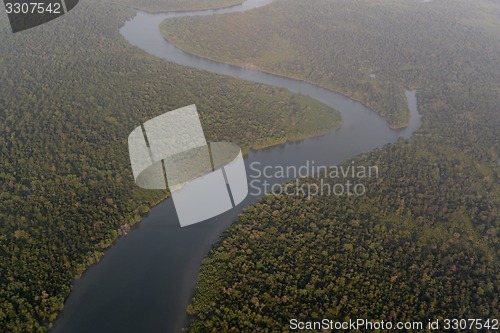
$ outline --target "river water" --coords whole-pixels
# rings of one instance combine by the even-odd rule
[[[202,259],[220,235],[232,222],[241,210],[258,199],[259,195],[250,195],[238,207],[210,220],[184,228],[180,227],[172,200],[166,200],[157,206],[125,237],[118,240],[116,244],[106,251],[101,261],[89,269],[80,280],[76,281],[63,311],[51,333],[108,333],[113,332],[128,333],[162,333],[179,332],[187,323],[186,307],[190,303]],[[421,118],[418,112],[415,91],[406,91],[410,113],[410,121],[407,129],[391,130],[385,120],[363,105],[340,94],[300,81],[260,72],[256,70],[223,64],[193,56],[178,49],[163,38],[158,26],[165,19],[175,17],[209,15],[248,10],[269,4],[273,0],[249,0],[242,5],[218,10],[152,14],[140,12],[123,26],[120,32],[132,44],[149,53],[176,63],[247,80],[285,88],[293,92],[307,95],[341,112],[343,123],[341,128],[320,137],[287,143],[261,150],[249,152],[245,159],[249,178],[258,176],[251,170],[264,167],[318,165],[335,165],[346,159],[396,141],[400,137],[408,138],[421,124]],[[288,178],[278,178],[269,181],[283,183]]]

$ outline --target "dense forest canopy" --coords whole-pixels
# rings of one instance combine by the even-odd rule
[[[118,30],[134,12],[126,8],[85,1],[67,15],[40,27],[13,35],[4,14],[0,16],[0,209],[0,332],[45,332],[62,308],[64,300],[70,293],[72,279],[100,258],[107,247],[155,203],[167,196],[166,192],[140,190],[134,183],[129,161],[127,142],[128,134],[141,123],[167,111],[190,104],[196,104],[200,112],[207,139],[213,141],[231,140],[246,148],[264,146],[292,138],[321,133],[339,125],[339,114],[305,96],[294,95],[283,90],[241,81],[180,66],[152,57],[129,45]]]
[[[498,318],[500,314],[500,244],[498,236],[500,225],[500,5],[494,1],[436,0],[432,2],[380,0],[373,1],[321,0],[308,1],[288,0],[245,13],[199,18],[184,18],[164,23],[163,30],[167,37],[187,50],[224,61],[253,65],[290,76],[297,76],[340,90],[373,106],[396,124],[403,124],[396,92],[406,87],[416,87],[424,124],[414,136],[356,158],[355,164],[379,166],[381,178],[366,180],[367,194],[361,197],[327,196],[309,200],[300,196],[270,196],[250,207],[221,237],[203,264],[195,297],[187,311],[194,316],[188,332],[244,331],[250,329],[266,332],[285,331],[291,318],[304,320],[362,318],[397,320],[425,320],[436,318]],[[318,178],[304,182],[320,182]]]
[[[127,6],[150,12],[166,12],[173,11],[196,10],[229,7],[241,4],[245,0],[121,0],[114,3],[121,5]]]
[[[482,76],[487,80],[498,73],[498,67],[471,67],[470,61],[477,63],[494,63],[498,58],[495,48],[498,43],[498,19],[499,3],[492,1],[441,0],[423,3],[415,0],[390,0],[374,2],[370,0],[315,0],[311,1],[283,0],[249,12],[193,18],[181,18],[165,21],[162,25],[162,30],[167,39],[187,51],[216,60],[254,67],[314,82],[326,87],[337,90],[362,101],[386,117],[394,127],[404,126],[409,119],[404,96],[404,87],[424,88],[422,76],[435,75],[435,81],[461,81]],[[478,37],[484,41],[480,49],[475,48]],[[449,76],[443,74],[442,67],[448,68]]]
[[[287,318],[315,319],[323,316],[339,319],[361,317],[414,320],[436,317],[499,318],[500,252],[498,233],[500,226],[500,11],[498,1],[435,0],[430,2],[385,0],[287,0],[244,14],[177,20],[175,26],[163,25],[169,37],[185,49],[221,60],[255,66],[287,75],[301,77],[360,99],[387,117],[394,127],[405,125],[407,119],[403,87],[417,88],[424,124],[414,137],[358,157],[355,163],[379,166],[382,177],[366,184],[369,193],[362,197],[321,197],[309,200],[299,197],[269,197],[249,208],[222,237],[204,263],[194,300],[188,311],[196,316],[189,331],[238,331],[257,327],[262,331],[283,331]],[[0,15],[0,258],[0,332],[44,332],[62,308],[73,278],[101,257],[104,249],[168,193],[140,190],[134,185],[128,161],[127,134],[142,122],[171,109],[195,103],[199,108],[208,140],[231,140],[246,148],[270,145],[291,138],[321,133],[339,125],[338,113],[303,96],[293,95],[285,91],[178,66],[150,56],[128,44],[117,31],[133,11],[103,3],[83,2],[66,16],[32,30],[12,35],[5,15]],[[203,8],[231,5],[241,1],[155,1],[123,0],[123,4],[152,11]],[[200,44],[188,44],[181,34]]]

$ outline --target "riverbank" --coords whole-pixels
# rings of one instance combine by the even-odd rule
[[[356,101],[371,109],[383,117],[382,113],[376,110],[376,108],[365,101],[351,96],[340,90],[332,88],[314,81],[308,80],[302,77],[291,74],[274,71],[251,62],[236,62],[224,61],[211,57],[202,54],[189,49],[168,37],[165,25],[166,19],[160,25],[160,31],[166,41],[186,53],[203,59],[227,65],[256,70],[260,72],[307,83],[332,92],[341,94],[352,100]],[[386,118],[391,129],[397,130],[406,128],[409,123],[409,117],[406,123],[403,124],[393,123]]]
[[[53,332],[108,332],[111,324],[114,330],[127,331],[179,331],[186,321],[186,308],[191,300],[198,274],[200,263],[219,236],[234,220],[243,208],[255,202],[259,197],[249,196],[240,206],[218,217],[187,228],[179,228],[172,200],[163,200],[144,217],[127,237],[120,237],[106,252],[99,265],[94,265],[85,273],[85,277],[77,281]],[[159,41],[151,37],[151,32],[158,27],[156,22],[164,16],[138,15],[126,24],[130,28],[120,30],[130,43],[143,49],[149,53],[183,65],[189,60],[195,63],[193,67],[286,89],[292,92],[303,94],[340,112],[343,120],[342,126],[320,133],[310,134],[311,140],[304,136],[268,141],[245,152],[245,164],[257,162],[263,165],[282,165],[299,166],[309,159],[328,166],[336,163],[395,141],[402,133],[389,128],[386,121],[360,103],[334,92],[302,82],[258,72],[236,68],[227,68],[222,64],[203,64],[197,59],[184,59],[192,56],[180,55],[185,58],[171,58],[179,56],[171,49],[158,51],[161,41],[167,43],[158,31]],[[146,46],[139,44],[145,34],[154,41]],[[286,143],[277,145],[277,141]]]
[[[102,251],[98,257],[96,256],[91,257],[93,263],[80,270],[78,270],[75,275],[74,280],[76,281],[82,278],[88,269],[98,264],[105,253],[108,250],[131,231],[140,224],[143,219],[146,218],[151,210],[172,196],[168,194],[148,206],[149,210],[141,214],[140,213],[140,218],[132,218],[120,226],[117,230],[116,228],[117,236],[110,241],[108,245],[103,246]],[[332,128],[317,132],[296,136],[289,136],[281,140],[269,140],[265,143],[257,143],[250,146],[242,146],[241,148],[243,156],[247,156],[252,151],[257,151],[262,150],[276,146],[300,141],[313,138],[318,138],[338,129],[341,127],[342,123],[341,121]]]
[[[131,9],[135,11],[141,11],[152,14],[157,14],[162,13],[166,14],[171,13],[178,13],[198,11],[214,10],[223,9],[228,9],[234,7],[239,6],[247,0],[238,0],[230,4],[225,6],[221,6],[189,7],[178,7],[174,9],[164,9],[160,8],[156,9],[151,9],[147,7],[141,6],[128,5],[126,4],[109,1],[103,1],[102,3],[110,4],[127,8]],[[164,3],[160,7],[164,7]]]

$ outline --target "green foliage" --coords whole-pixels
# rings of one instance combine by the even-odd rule
[[[385,1],[317,0],[311,1],[283,0],[250,12],[202,17],[188,17],[165,21],[162,25],[163,34],[173,43],[190,52],[216,60],[258,68],[310,81],[360,100],[387,118],[393,128],[407,125],[408,115],[404,92],[405,87],[425,89],[425,84],[419,79],[431,75],[440,83],[462,81],[477,75],[490,76],[491,67],[473,67],[469,62],[499,61],[493,45],[498,44],[498,19],[499,5],[489,1],[480,1],[473,4],[465,0],[434,1],[430,4],[419,1]],[[489,45],[483,42],[478,49],[476,38],[485,40],[485,36],[490,40]],[[442,67],[450,68],[450,76],[442,75]],[[482,32],[478,27],[486,27]],[[369,76],[376,73],[375,79]]]
[[[276,42],[277,48],[267,48],[278,59],[273,66],[281,66],[284,73],[302,74],[301,68],[314,69],[308,77],[321,84],[336,83],[359,98],[353,84],[356,78],[376,71],[379,84],[418,88],[419,109],[424,115],[422,128],[409,140],[403,140],[355,158],[355,165],[378,166],[380,178],[363,180],[368,192],[364,196],[316,197],[311,200],[298,196],[268,196],[258,204],[250,206],[223,235],[203,263],[194,299],[189,309],[194,318],[187,331],[194,332],[286,331],[291,317],[306,320],[319,319],[374,318],[394,321],[425,320],[432,318],[499,318],[500,270],[500,242],[498,236],[500,225],[500,61],[499,27],[491,25],[492,17],[500,21],[500,7],[493,1],[435,1],[431,2],[379,0],[375,1],[325,1],[303,2],[290,0],[248,13],[189,20],[188,37],[202,25],[209,33],[198,37],[223,55],[229,56],[217,41],[227,41],[227,49],[236,54],[240,51],[231,44],[243,30],[252,41],[252,29],[260,30],[259,22],[267,30],[295,43]],[[260,59],[262,48],[250,42],[249,59]],[[226,26],[227,39],[217,32],[220,26]],[[264,46],[274,34],[262,34]],[[181,30],[188,19],[177,21]],[[258,66],[272,66],[265,60]],[[303,182],[318,182],[320,179],[307,179]],[[164,28],[173,31],[168,21]]]
[[[259,203],[249,207],[220,239],[203,263],[195,295],[188,311],[195,317],[188,328],[188,332],[241,332],[250,330],[264,332],[288,331],[288,322],[292,317],[305,321],[326,318],[338,320],[368,318],[389,321],[426,321],[431,318],[497,318],[500,314],[500,273],[498,265],[500,244],[497,234],[500,224],[500,205],[491,201],[492,184],[485,180],[476,183],[480,178],[471,162],[459,158],[433,160],[442,154],[440,149],[428,151],[428,156],[409,157],[426,146],[417,140],[411,140],[356,158],[357,165],[378,165],[383,179],[364,179],[367,192],[365,196],[319,196],[308,200],[306,196],[269,195]],[[319,179],[304,179],[301,184],[316,183]]]
[[[244,0],[119,0],[119,4],[134,8],[138,8],[145,11],[152,12],[165,12],[174,11],[197,10],[219,8],[235,6],[244,2]]]
[[[145,191],[134,185],[128,158],[127,138],[130,132],[142,122],[170,110],[194,103],[198,105],[208,139],[212,141],[230,140],[248,148],[329,129],[338,125],[338,115],[330,109],[302,96],[296,96],[284,91],[179,66],[147,55],[128,44],[119,33],[119,29],[133,13],[127,8],[91,3],[80,3],[77,11],[50,23],[19,34],[11,34],[6,17],[1,16],[0,98],[0,332],[44,332],[55,318],[69,293],[72,280],[101,257],[105,248],[109,246],[155,204],[168,195],[165,191]]]

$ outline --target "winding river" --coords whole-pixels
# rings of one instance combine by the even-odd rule
[[[100,262],[89,269],[80,280],[76,281],[63,311],[51,333],[108,333],[113,332],[128,333],[160,333],[180,332],[187,322],[186,308],[193,294],[201,261],[222,232],[229,226],[241,210],[258,199],[259,195],[249,195],[245,201],[236,208],[211,220],[184,228],[180,228],[172,200],[166,200],[152,209],[140,224],[108,250]],[[307,95],[341,112],[343,121],[341,128],[320,137],[291,142],[248,153],[245,159],[249,176],[256,176],[249,167],[253,162],[264,166],[303,166],[308,161],[321,165],[333,165],[359,154],[396,141],[400,137],[408,138],[421,124],[414,91],[406,91],[410,113],[410,122],[407,128],[399,130],[390,129],[386,121],[365,106],[342,95],[301,81],[203,59],[181,51],[164,39],[159,30],[159,24],[165,19],[176,17],[208,15],[248,10],[269,4],[273,0],[248,0],[242,5],[216,10],[152,14],[140,12],[123,26],[120,32],[132,44],[151,54],[179,64],[260,83],[285,88],[293,92]],[[282,183],[288,179],[280,178],[272,181]]]

